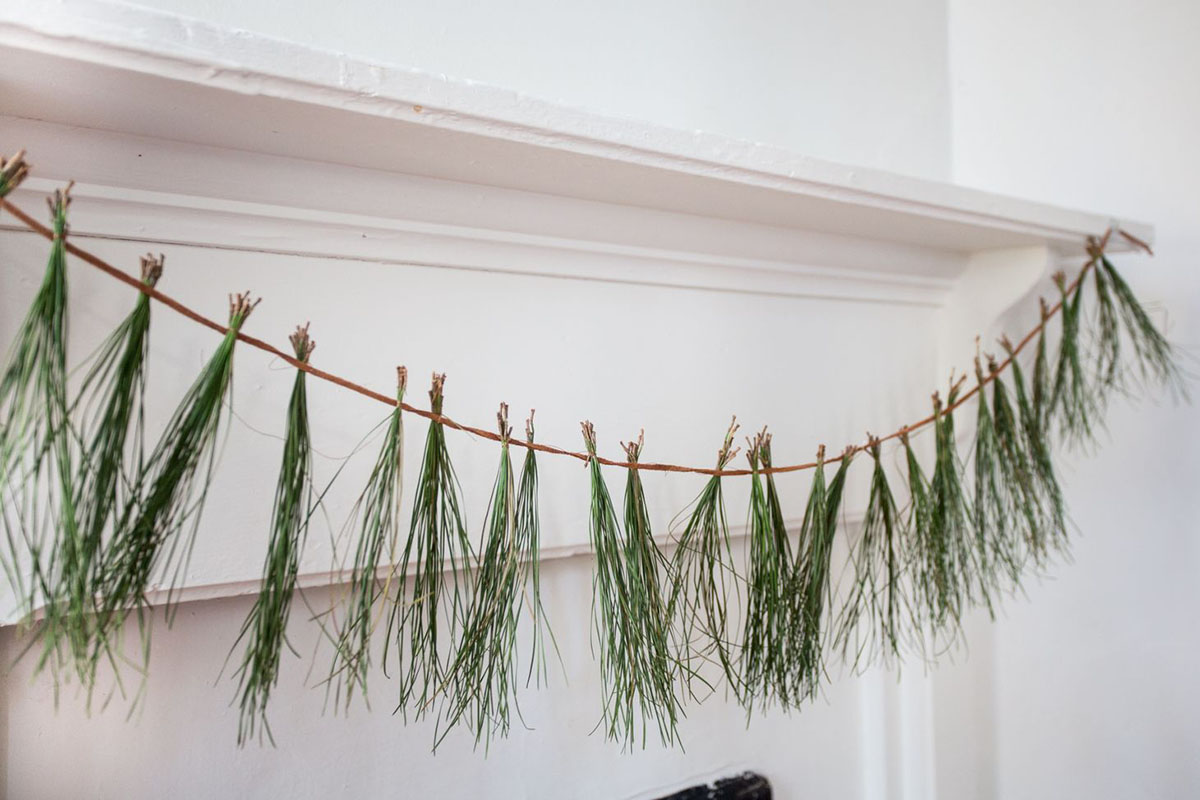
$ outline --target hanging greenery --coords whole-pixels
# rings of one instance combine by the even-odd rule
[[[470,575],[466,567],[473,554],[459,500],[459,487],[447,449],[443,424],[436,419],[431,419],[418,478],[408,538],[399,566],[400,576],[412,575],[408,589],[393,606],[388,625],[388,641],[394,641],[397,651],[399,690],[398,710],[421,717],[447,688],[467,599],[471,596]],[[441,417],[445,374],[434,374],[429,395],[433,414]]]
[[[347,597],[344,602],[345,612],[340,622],[335,624],[333,661],[329,684],[336,687],[335,703],[347,709],[356,691],[367,701],[367,681],[371,665],[371,638],[380,620],[390,587],[397,576],[390,571],[385,582],[380,581],[378,571],[395,562],[400,521],[403,478],[403,449],[404,439],[403,404],[407,381],[407,368],[397,367],[396,405],[386,421],[383,443],[366,487],[360,496],[351,519],[358,522],[356,544]]]
[[[395,400],[310,366],[307,327],[292,337],[294,356],[240,333],[255,304],[244,294],[231,297],[228,326],[209,320],[156,290],[163,259],[146,257],[138,280],[67,243],[67,191],[54,194],[48,229],[3,199],[28,171],[21,153],[0,163],[0,206],[52,243],[47,269],[0,374],[0,515],[6,534],[3,569],[40,651],[38,666],[67,667],[90,689],[100,659],[119,660],[119,638],[131,613],[148,648],[150,587],[165,582],[169,621],[212,478],[239,339],[296,367],[261,591],[238,637],[239,740],[272,737],[264,712],[279,669],[308,521],[315,505],[305,383],[309,374],[392,405],[374,467],[346,526],[355,540],[347,587],[326,631],[333,648],[330,682],[338,706],[367,691],[373,633],[386,614],[383,666],[396,672],[400,710],[419,718],[437,706],[435,743],[460,724],[484,744],[509,732],[524,670],[526,685],[545,681],[547,625],[541,590],[537,451],[573,457],[587,464],[591,488],[589,533],[595,560],[592,636],[603,687],[602,727],[608,738],[643,747],[654,729],[663,745],[679,745],[684,702],[715,686],[713,667],[747,710],[797,706],[820,693],[832,655],[853,668],[936,652],[959,636],[962,618],[973,607],[994,612],[1001,598],[1068,548],[1068,519],[1053,454],[1058,443],[1087,444],[1100,428],[1111,397],[1152,388],[1185,393],[1174,351],[1107,256],[1108,235],[1087,242],[1087,260],[1074,280],[1056,275],[1057,303],[1042,302],[1040,324],[1016,344],[1002,337],[1003,361],[979,352],[972,388],[953,380],[944,398],[935,392],[929,418],[844,450],[827,484],[824,446],[813,464],[775,465],[766,428],[748,441],[748,469],[731,468],[736,420],[728,429],[713,468],[641,462],[643,439],[623,444],[625,461],[602,458],[591,423],[583,423],[585,453],[535,443],[531,414],[524,441],[513,440],[503,404],[496,432],[462,425],[443,415],[443,375],[434,375],[428,412],[405,403],[406,371],[400,367]],[[222,339],[146,456],[142,428],[151,298],[223,333]],[[132,311],[101,345],[72,398],[68,393],[66,285],[68,252],[141,291]],[[500,457],[478,550],[472,546],[446,441],[447,426],[499,444]],[[679,519],[670,561],[654,539],[642,477],[647,470],[704,474],[706,484]],[[860,451],[870,456],[869,488],[862,526],[845,525],[848,584],[835,586],[833,562],[847,481]],[[405,545],[397,560],[402,494],[404,414],[430,419]],[[722,481],[740,475],[750,480],[745,570],[734,561]],[[775,475],[805,469],[814,471],[797,538],[790,540]],[[617,514],[602,473],[604,465],[626,470],[623,516]],[[954,416],[970,402],[973,439],[961,443]],[[894,438],[904,477],[892,480],[884,446]],[[923,468],[913,438],[929,429],[932,464]],[[518,644],[527,614],[531,643],[528,667],[522,671]],[[512,465],[512,447],[526,449],[518,483]]]
[[[752,469],[749,517],[749,550],[746,584],[747,599],[740,659],[740,669],[744,704],[750,711],[756,703],[764,707],[776,704],[787,707],[791,701],[789,677],[789,648],[788,631],[793,557],[773,473],[761,476],[760,469],[771,469],[771,436],[764,429],[748,442],[747,457]]]
[[[729,596],[736,583],[725,504],[720,474],[714,474],[709,479],[692,505],[683,530],[678,536],[672,566],[673,584],[667,609],[672,618],[678,620],[680,636],[685,651],[684,668],[689,677],[698,676],[702,662],[715,661],[734,692],[741,692],[740,679],[733,650],[728,612]],[[731,422],[718,453],[715,470],[720,473],[740,450],[731,445],[739,427],[735,416]]]
[[[242,627],[234,648],[244,641],[247,646],[236,673],[240,706],[238,742],[243,743],[258,733],[274,741],[266,716],[266,708],[271,690],[277,682],[291,605],[312,504],[312,458],[305,371],[297,369],[288,406],[281,468],[274,498],[270,539],[264,564],[263,580],[255,602]],[[306,365],[316,343],[309,336],[308,324],[296,330],[290,339],[297,360]]]
[[[45,609],[43,649],[36,668],[55,668],[71,657],[60,649],[75,650],[75,637],[68,635],[70,622],[62,605],[57,602],[59,581],[70,577],[83,544],[77,505],[74,438],[69,417],[67,378],[67,271],[66,258],[67,214],[70,186],[49,198],[52,226],[52,244],[46,270],[32,305],[14,339],[0,383],[0,490],[4,503],[1,516],[6,534],[5,572],[24,613],[28,616],[40,607]],[[25,172],[19,154],[1,169],[6,191],[12,188]]]
[[[815,698],[819,692],[825,671],[823,648],[826,620],[832,595],[830,576],[833,547],[847,472],[854,455],[853,447],[844,451],[833,479],[827,485],[824,476],[825,449],[822,445],[818,451],[809,498],[801,527],[798,557],[792,571],[792,593],[797,600],[791,610],[789,628],[790,648],[794,662],[791,671],[792,684],[791,695],[797,701]]]
[[[517,708],[517,639],[521,591],[525,583],[524,554],[517,539],[516,490],[509,446],[511,427],[508,422],[508,406],[502,402],[497,417],[501,440],[501,455],[485,529],[485,543],[474,580],[474,593],[465,614],[462,636],[450,674],[448,728],[464,719],[474,732],[476,742],[489,741],[493,734],[508,735],[511,708]]]
[[[855,668],[868,666],[879,659],[887,663],[899,658],[906,638],[919,636],[921,623],[917,610],[920,599],[911,596],[910,560],[917,551],[911,537],[912,529],[905,527],[882,460],[880,439],[869,435],[867,450],[872,460],[872,470],[868,500],[860,537],[855,544],[851,558],[853,581],[837,623],[834,646],[846,663]]]
[[[54,601],[45,610],[43,637],[49,650],[65,641],[82,684],[93,687],[98,655],[115,663],[119,648],[94,627],[96,574],[104,537],[115,512],[137,502],[140,476],[144,467],[143,408],[151,310],[149,295],[139,294],[133,309],[102,344],[84,378],[74,406],[80,416],[82,455],[76,484],[79,540],[64,556]],[[163,273],[164,256],[145,255],[141,259],[141,279],[143,286],[154,287]]]
[[[114,641],[131,610],[135,611],[143,638],[143,659],[148,657],[147,592],[157,575],[167,583],[167,620],[173,617],[175,589],[185,574],[215,466],[217,445],[233,373],[233,355],[240,329],[259,301],[252,301],[248,292],[229,296],[229,325],[219,345],[181,401],[143,467],[136,484],[142,491],[126,502],[116,522],[96,582],[96,647]]]
[[[661,576],[666,564],[654,542],[641,481],[636,468],[629,468],[626,482],[624,536],[597,459],[595,431],[590,421],[582,423],[585,445],[591,457],[588,462],[591,491],[589,530],[597,564],[593,584],[593,629],[597,645],[605,702],[602,722],[607,738],[621,741],[628,747],[640,742],[644,748],[650,721],[656,725],[662,744],[669,745],[677,742],[677,724],[682,714],[674,686],[679,668],[671,647],[668,609],[661,592]],[[637,441],[623,445],[631,464],[637,464],[644,443],[641,434]]]

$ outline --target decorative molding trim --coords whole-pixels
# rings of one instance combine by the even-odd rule
[[[1085,235],[1102,233],[1112,222],[1109,218],[942,183],[810,159],[781,148],[598,115],[564,107],[497,88],[393,66],[374,64],[244,31],[233,31],[179,16],[104,0],[66,0],[52,4],[17,4],[0,11],[0,46],[9,49],[14,103],[6,112],[48,120],[56,113],[71,115],[70,123],[203,142],[205,137],[222,136],[226,146],[488,184],[778,224],[964,251],[1039,243],[1074,250]],[[104,113],[65,96],[44,98],[18,81],[37,81],[38,64],[20,65],[40,53],[42,69],[83,70],[96,85],[119,85],[111,107],[123,96],[145,108],[147,93],[164,92],[173,96],[174,114],[153,119],[114,107]],[[332,151],[322,133],[335,131],[357,146]],[[1122,221],[1121,226],[1149,242],[1154,230],[1138,222]],[[201,130],[217,106],[225,110],[219,132]],[[263,131],[264,114],[283,123]],[[279,101],[266,108],[263,97]]]
[[[152,246],[187,246],[338,260],[497,272],[714,291],[941,307],[954,284],[952,279],[792,263],[463,226],[78,183],[73,187],[73,237],[140,242]],[[32,209],[61,182],[30,178],[12,197]],[[0,230],[25,232],[25,227],[0,219]]]

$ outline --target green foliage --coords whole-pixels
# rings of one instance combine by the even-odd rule
[[[879,660],[889,664],[901,656],[906,639],[920,634],[919,597],[912,596],[913,585],[909,573],[914,547],[910,529],[906,528],[882,462],[880,440],[871,436],[867,448],[873,464],[868,500],[861,535],[852,552],[853,582],[839,616],[834,645],[844,661],[856,668],[867,666]]]
[[[746,580],[747,599],[740,662],[742,701],[749,711],[758,703],[765,708],[773,704],[790,705],[790,658],[788,634],[791,615],[791,583],[793,556],[773,474],[761,475],[759,470],[771,468],[771,438],[765,428],[748,443],[747,457],[752,470],[749,517],[749,553]]]
[[[101,345],[83,380],[79,395],[72,406],[80,413],[82,451],[76,483],[79,538],[64,554],[54,603],[46,608],[43,638],[51,649],[65,641],[82,684],[90,688],[94,681],[97,653],[105,653],[112,659],[117,651],[117,644],[95,638],[104,634],[93,624],[97,575],[105,533],[117,512],[137,500],[144,459],[143,432],[143,407],[151,312],[149,295],[139,293],[133,309]],[[141,258],[142,284],[153,288],[161,275],[164,257],[148,255]]]
[[[1164,335],[1160,332],[1138,300],[1131,288],[1102,251],[1098,254],[1099,266],[1095,269],[1097,276],[1103,275],[1111,290],[1114,301],[1119,311],[1126,335],[1134,350],[1135,360],[1132,371],[1134,379],[1140,383],[1165,388],[1176,397],[1187,398],[1187,389],[1174,350]]]
[[[215,465],[218,436],[232,379],[233,355],[239,330],[255,306],[248,293],[231,296],[228,332],[182,399],[145,464],[137,483],[141,489],[140,496],[125,503],[114,529],[96,582],[98,643],[113,641],[132,609],[136,610],[143,636],[143,657],[148,656],[148,632],[145,595],[152,579],[161,574],[168,583],[167,620],[172,619],[174,590],[186,569]]]
[[[508,406],[502,403],[498,417],[501,440],[501,457],[485,528],[485,546],[477,569],[473,595],[465,616],[462,636],[452,670],[447,729],[465,718],[474,732],[476,742],[489,741],[494,734],[507,735],[510,724],[510,708],[515,708],[519,715],[517,656],[518,626],[531,571],[529,558],[538,558],[536,535],[536,496],[531,520],[529,509],[519,509],[509,446]],[[538,617],[542,612],[536,584],[532,604]],[[532,439],[531,419],[527,430]]]
[[[399,709],[407,714],[411,709],[420,719],[447,686],[463,616],[471,594],[469,564],[473,556],[461,507],[458,483],[448,453],[443,424],[431,420],[418,479],[408,538],[401,558],[400,575],[412,575],[406,591],[394,605],[389,618],[387,641],[395,641],[399,674]],[[429,395],[433,414],[442,415],[444,375],[434,374]]]
[[[798,702],[803,699],[814,699],[819,692],[825,669],[823,651],[826,616],[832,614],[831,561],[834,542],[847,473],[853,458],[853,451],[849,447],[843,454],[834,477],[827,486],[824,475],[824,446],[818,450],[817,460],[801,530],[797,561],[793,568],[792,591],[797,603],[792,608],[789,625],[789,641],[794,661],[791,669],[792,683],[791,696]]]
[[[355,554],[343,619],[335,625],[333,663],[330,676],[331,683],[336,685],[335,702],[347,709],[356,690],[367,701],[367,682],[371,665],[371,640],[396,573],[390,572],[386,583],[380,581],[378,571],[386,565],[394,565],[399,532],[403,477],[403,403],[407,382],[407,369],[398,366],[396,406],[387,419],[383,442],[367,485],[358,500],[351,518],[358,526]]]
[[[644,748],[651,720],[656,726],[663,745],[677,743],[676,726],[683,713],[674,687],[679,665],[671,649],[669,614],[660,583],[666,564],[654,541],[641,481],[636,468],[628,469],[625,498],[625,528],[624,537],[596,455],[595,432],[590,422],[583,422],[583,436],[590,457],[588,464],[591,488],[589,530],[596,561],[593,589],[593,628],[598,649],[604,699],[602,725],[609,740],[621,740],[626,748],[638,743]],[[630,463],[637,463],[644,442],[640,439],[625,446]]]
[[[693,503],[684,529],[678,536],[672,566],[673,583],[668,607],[671,618],[677,621],[680,639],[685,650],[684,672],[689,678],[697,674],[701,661],[716,661],[735,693],[740,691],[740,679],[730,637],[728,614],[729,595],[736,582],[721,477],[713,474]],[[738,427],[735,418],[730,425],[717,458],[716,469],[722,471],[738,451],[731,446]]]
[[[70,425],[67,382],[67,269],[65,245],[70,186],[64,191],[56,191],[49,201],[54,236],[44,277],[13,342],[0,381],[0,521],[4,525],[7,551],[2,560],[7,578],[26,617],[45,604],[48,618],[40,625],[51,633],[36,667],[56,669],[71,658],[60,646],[74,647],[76,637],[67,635],[69,624],[64,607],[57,602],[60,581],[70,577],[82,546],[76,490],[74,433]],[[0,169],[0,177],[7,192],[23,175],[20,154]]]
[[[1066,442],[1074,446],[1086,445],[1094,439],[1098,404],[1085,370],[1080,331],[1082,307],[1082,280],[1073,289],[1067,285],[1065,275],[1060,272],[1053,276],[1061,297],[1061,331],[1050,402],[1050,412],[1057,420],[1059,433]]]
[[[257,732],[274,742],[266,716],[270,693],[278,680],[280,662],[303,547],[312,505],[312,454],[307,404],[306,371],[297,369],[288,408],[283,454],[274,500],[271,530],[261,586],[255,602],[242,627],[234,648],[245,640],[246,648],[237,672],[240,707],[238,743],[243,744]],[[298,360],[306,364],[316,343],[310,339],[307,325],[298,328],[291,341]]]

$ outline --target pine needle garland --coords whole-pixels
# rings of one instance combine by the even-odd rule
[[[773,474],[760,475],[760,469],[771,469],[770,437],[765,428],[748,442],[747,456],[752,470],[749,518],[749,551],[747,577],[747,601],[740,663],[743,703],[749,711],[757,700],[765,707],[777,703],[786,707],[790,702],[788,635],[790,621],[792,554]]]
[[[628,470],[625,499],[626,528],[624,535],[596,457],[596,438],[591,422],[582,423],[584,442],[591,457],[588,463],[591,491],[589,528],[596,561],[593,589],[593,630],[599,642],[599,659],[604,699],[602,723],[608,740],[621,740],[627,748],[639,742],[644,748],[650,721],[654,721],[664,746],[677,742],[677,723],[682,714],[675,690],[677,663],[671,652],[669,618],[660,585],[660,570],[666,563],[654,543],[641,482],[635,467]],[[637,463],[644,442],[640,436],[638,441],[624,445],[630,463]]]
[[[791,671],[793,684],[792,695],[797,701],[816,698],[826,669],[822,654],[825,640],[825,623],[832,599],[831,564],[833,546],[848,469],[853,458],[853,448],[846,448],[833,479],[826,484],[824,476],[824,446],[820,446],[817,456],[817,463],[801,529],[797,561],[793,569],[793,591],[798,603],[793,609],[790,624],[790,635],[794,661]]]
[[[678,621],[680,637],[687,654],[683,670],[689,677],[697,674],[700,661],[716,660],[736,694],[741,690],[739,677],[729,638],[728,603],[735,576],[721,477],[714,474],[693,503],[684,529],[678,537],[672,565],[673,584],[669,604],[670,616]],[[731,422],[717,456],[716,469],[722,471],[739,450],[731,445],[738,426],[735,417]]]
[[[257,733],[275,743],[265,714],[270,692],[277,682],[283,646],[287,641],[286,630],[312,503],[312,454],[307,404],[306,371],[297,369],[289,402],[282,460],[274,501],[271,530],[261,586],[254,605],[246,618],[234,647],[245,640],[246,649],[237,672],[240,707],[238,743],[243,744]],[[308,324],[298,328],[290,338],[296,358],[306,364],[316,344],[309,336]]]
[[[173,590],[185,573],[215,465],[218,438],[233,374],[233,356],[239,330],[259,301],[251,301],[249,292],[230,296],[229,330],[179,404],[149,457],[138,483],[142,489],[141,497],[126,504],[118,520],[97,581],[99,641],[110,641],[132,608],[137,610],[144,637],[148,635],[144,614],[147,589],[157,573],[169,582],[167,620],[173,619]]]
[[[335,703],[344,704],[347,710],[356,690],[367,701],[367,681],[371,665],[371,640],[395,572],[382,584],[377,571],[385,565],[394,563],[400,527],[400,511],[402,495],[404,426],[402,406],[407,383],[407,369],[402,366],[397,368],[396,406],[388,418],[384,438],[366,488],[359,498],[352,518],[360,521],[348,596],[345,602],[346,612],[334,635],[334,652],[330,678],[338,687]]]
[[[886,664],[900,657],[906,636],[919,634],[920,618],[918,607],[920,599],[911,596],[912,585],[908,573],[911,545],[883,464],[879,437],[868,436],[867,450],[872,460],[872,474],[862,533],[853,550],[851,558],[854,581],[839,617],[834,644],[845,662],[856,668],[868,666],[878,658]]]
[[[4,503],[0,508],[9,548],[4,561],[5,571],[27,615],[41,603],[54,601],[55,560],[78,539],[72,475],[71,439],[68,416],[66,353],[67,343],[67,280],[65,244],[70,186],[64,191],[57,191],[49,201],[53,228],[53,240],[43,280],[12,345],[0,381],[0,490]],[[22,174],[19,155],[4,165],[5,183],[10,190]],[[26,568],[18,539],[22,541],[31,559]],[[40,516],[38,506],[45,495],[49,513]],[[55,537],[48,547],[45,538],[48,532]],[[28,584],[23,573],[27,567],[30,571]]]
[[[74,406],[84,409],[81,436],[84,448],[76,481],[80,541],[63,555],[58,591],[53,607],[47,609],[43,637],[48,640],[65,639],[83,685],[92,686],[96,651],[112,653],[111,644],[93,639],[98,632],[94,624],[96,578],[105,533],[117,511],[136,502],[143,462],[143,406],[151,313],[150,296],[139,292],[132,311],[105,340],[89,368]],[[162,273],[164,257],[149,254],[141,258],[141,280],[144,286],[155,287]]]
[[[409,533],[400,564],[400,575],[412,575],[407,593],[392,607],[387,634],[388,641],[395,639],[399,669],[399,711],[413,710],[420,719],[446,687],[461,621],[470,595],[468,562],[473,555],[461,507],[458,483],[447,450],[444,427],[439,421],[430,422],[417,484]],[[445,375],[434,374],[429,395],[433,414],[442,415]]]

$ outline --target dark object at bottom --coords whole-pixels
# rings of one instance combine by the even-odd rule
[[[737,776],[720,779],[710,784],[691,787],[661,798],[659,800],[771,800],[772,793],[769,781],[764,776],[751,772],[747,772]]]

